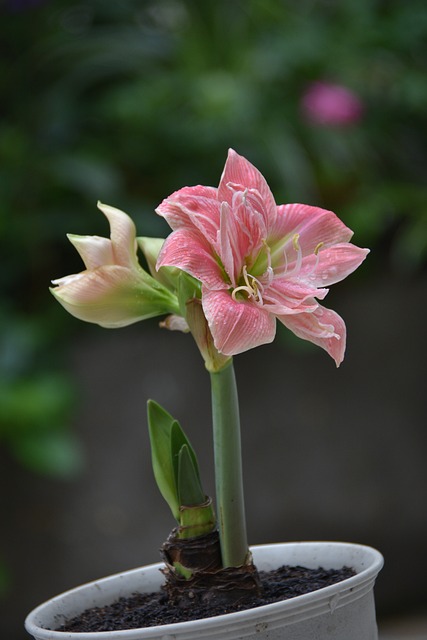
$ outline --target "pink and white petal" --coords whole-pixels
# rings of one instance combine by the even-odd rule
[[[224,202],[221,205],[220,228],[216,245],[216,250],[221,259],[223,265],[233,287],[236,287],[237,280],[242,267],[242,260],[245,253],[242,253],[240,239],[241,235],[238,228],[236,218],[233,214],[228,203]]]
[[[263,300],[264,304],[268,310],[276,315],[282,315],[295,314],[303,312],[312,312],[318,307],[318,303],[314,298],[322,299],[328,294],[328,289],[319,289],[294,280],[279,279],[275,278],[272,284],[263,293]]]
[[[340,365],[344,358],[346,343],[346,328],[343,319],[335,312],[319,305],[314,313],[303,313],[295,315],[290,315],[278,316],[279,320],[296,335],[317,345],[326,350],[329,355],[335,360],[337,367]]]
[[[232,209],[238,226],[240,243],[242,247],[242,254],[248,256],[253,256],[257,254],[267,237],[268,220],[266,220],[266,215],[262,208],[253,206],[254,202],[248,195],[242,192],[234,193]]]
[[[259,227],[257,234],[262,235],[263,239],[267,238],[270,227],[274,227],[277,207],[267,205],[259,192],[254,189],[249,189],[241,185],[233,183],[228,183],[227,186],[232,195],[232,209],[236,211],[236,206],[243,202],[245,208],[254,220],[256,220]]]
[[[185,187],[177,191],[167,198],[157,207],[156,211],[160,216],[164,217],[173,230],[183,227],[187,228],[193,226],[200,230],[209,237],[212,242],[216,239],[217,230],[219,229],[220,208],[217,198],[217,189],[212,187],[199,186],[192,187]]]
[[[68,239],[76,249],[81,257],[87,269],[90,270],[95,269],[103,265],[114,264],[114,255],[111,240],[97,236],[82,236],[71,234],[67,234]]]
[[[104,214],[107,218],[109,222],[111,230],[110,234],[111,238],[112,248],[114,256],[114,263],[126,267],[130,267],[134,266],[138,263],[136,255],[136,227],[131,218],[124,212],[108,205],[98,202],[98,207]]]
[[[156,268],[157,270],[163,266],[168,266],[177,267],[188,273],[203,282],[207,287],[219,289],[231,286],[225,282],[223,273],[210,244],[203,234],[194,229],[181,229],[175,231],[166,238],[158,257]]]
[[[86,271],[55,280],[53,284],[58,285],[50,291],[64,308],[73,316],[84,321],[95,323],[108,328],[122,327],[133,323],[156,314],[147,313],[147,306],[141,296],[135,295],[139,284],[132,271],[122,266],[108,265],[92,271]]]
[[[271,191],[265,179],[258,169],[242,156],[236,153],[233,149],[229,149],[228,155],[222,176],[218,188],[218,198],[220,202],[225,201],[231,205],[234,191],[238,189],[237,184],[246,189],[253,189],[258,191],[263,202],[267,215],[274,220],[276,216],[276,204]]]
[[[234,301],[229,292],[208,290],[203,286],[202,291],[202,301],[203,309],[209,325],[217,350],[227,356],[233,356],[253,348],[273,341],[276,333],[276,321],[274,316],[261,307],[249,301]]]
[[[363,249],[349,243],[341,243],[324,249],[320,249],[317,256],[313,254],[303,259],[300,271],[297,276],[298,279],[312,286],[328,286],[336,283],[344,279],[358,268],[369,253],[369,249]]]
[[[302,251],[303,257],[312,254],[320,244],[328,246],[339,243],[348,242],[354,234],[333,212],[320,208],[302,204],[288,204],[277,206],[278,215],[274,229],[270,231],[269,244],[273,244],[287,238],[287,246],[291,248],[296,234],[298,234],[298,243]]]
[[[51,291],[56,295],[64,300],[77,305],[95,304],[106,296],[114,298],[114,292],[127,289],[130,290],[133,286],[138,284],[138,275],[125,267],[114,265],[106,265],[97,269],[70,275],[52,281],[53,284],[58,286]]]
[[[115,265],[106,265],[95,270],[69,276],[53,281],[56,287],[51,289],[52,294],[69,313],[82,320],[98,324],[103,327],[112,328],[126,326],[135,322],[167,313],[176,306],[175,298],[165,290],[163,291],[152,285],[152,278],[140,270],[138,271]]]
[[[247,258],[253,254],[257,255],[262,242],[259,234],[257,225],[252,223],[250,219],[257,215],[253,212],[248,212],[247,207],[242,202],[231,209],[227,202],[221,203],[221,213],[220,230],[215,248],[221,260],[233,286],[235,287]]]

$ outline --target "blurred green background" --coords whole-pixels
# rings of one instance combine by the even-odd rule
[[[427,121],[427,5],[424,0],[298,0],[120,0],[0,0],[0,235],[1,249],[0,454],[4,469],[22,469],[27,481],[41,473],[58,480],[78,477],[83,466],[83,449],[72,425],[79,399],[74,380],[63,363],[67,346],[83,328],[54,303],[48,291],[49,280],[82,269],[65,233],[106,235],[105,221],[94,207],[98,199],[127,211],[134,218],[140,235],[166,235],[168,230],[152,210],[166,195],[186,184],[217,184],[229,146],[245,156],[265,174],[278,203],[300,201],[333,209],[355,232],[355,243],[373,250],[357,279],[368,280],[382,274],[401,283],[425,277],[427,252],[426,173]],[[304,96],[315,82],[338,84],[352,92],[362,108],[350,121],[321,121],[304,109]],[[0,586],[6,593],[14,580],[4,542],[1,551]]]

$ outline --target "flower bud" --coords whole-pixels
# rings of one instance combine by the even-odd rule
[[[107,328],[123,327],[138,321],[160,315],[180,312],[176,296],[160,282],[144,271],[139,264],[136,252],[136,233],[134,224],[130,217],[122,211],[99,203],[98,205],[109,221],[111,229],[111,239],[94,236],[84,236],[68,235],[69,240],[78,251],[86,267],[85,271],[51,281],[56,286],[50,290],[60,304],[72,315],[84,321],[95,323]]]

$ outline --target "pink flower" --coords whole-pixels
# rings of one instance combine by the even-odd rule
[[[167,220],[173,230],[160,251],[157,266],[176,266],[202,282],[202,306],[218,352],[231,356],[272,341],[276,334],[276,318],[298,336],[324,348],[339,365],[344,357],[346,334],[344,322],[335,312],[321,306],[315,298],[322,300],[328,292],[327,286],[344,279],[361,264],[368,252],[349,243],[352,233],[332,212],[302,204],[277,205],[263,176],[253,165],[231,149],[218,188],[201,186],[185,187],[164,200],[156,211]]]
[[[319,81],[311,84],[307,89],[301,100],[302,109],[308,119],[317,124],[337,126],[354,124],[359,121],[363,113],[364,108],[362,103],[357,95],[347,88],[341,85]]]

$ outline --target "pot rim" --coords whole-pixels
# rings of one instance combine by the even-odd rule
[[[326,541],[302,541],[254,545],[250,547],[256,565],[258,556],[262,570],[268,570],[260,557],[265,553],[285,548],[294,555],[290,558],[284,558],[282,564],[297,564],[301,562],[306,566],[333,568],[322,557],[322,552],[332,555],[338,552],[338,558],[334,564],[341,566],[351,563],[351,559],[344,560],[340,557],[347,553],[359,562],[352,562],[357,574],[335,584],[285,600],[241,611],[191,621],[125,630],[94,632],[67,632],[50,629],[40,626],[39,617],[52,608],[51,620],[54,618],[53,610],[63,601],[86,589],[99,588],[100,584],[112,583],[124,577],[136,576],[142,572],[154,572],[165,565],[161,562],[148,565],[118,573],[74,587],[44,602],[29,613],[25,621],[25,627],[29,634],[44,640],[79,640],[112,639],[140,640],[154,638],[168,640],[187,629],[193,634],[198,629],[203,633],[203,637],[209,638],[209,630],[213,628],[236,626],[242,622],[255,624],[255,620],[261,625],[264,618],[272,619],[288,617],[294,621],[319,615],[327,611],[331,612],[361,597],[372,589],[377,575],[384,563],[383,555],[372,547],[355,543]],[[312,560],[297,560],[298,556],[309,550],[312,554]],[[271,568],[279,566],[275,561]],[[121,596],[117,595],[111,602]],[[189,635],[188,638],[197,636]]]

